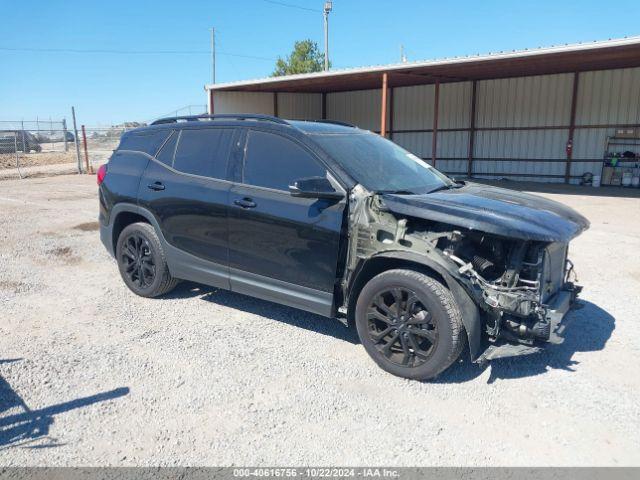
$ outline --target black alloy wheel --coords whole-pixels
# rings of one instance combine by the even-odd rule
[[[359,337],[365,350],[380,367],[388,372],[401,377],[419,380],[433,379],[457,360],[465,344],[466,337],[457,300],[447,286],[436,279],[420,271],[399,268],[385,271],[371,278],[361,289],[355,303],[354,319]]]
[[[381,290],[374,298],[367,311],[368,327],[368,333],[377,350],[392,363],[404,367],[416,367],[426,362],[432,354],[438,342],[438,332],[437,325],[433,320],[431,313],[427,310],[414,291],[400,286]]]
[[[123,262],[124,272],[129,278],[132,284],[134,284],[139,288],[143,289],[153,284],[156,273],[156,267],[148,240],[138,233],[132,233],[125,238],[124,244],[121,253],[121,261]]]
[[[169,270],[164,246],[153,226],[147,223],[140,222],[127,225],[119,235],[116,246],[116,257],[119,270],[124,282],[135,294],[149,298],[161,296],[173,289],[179,281],[172,276]]]

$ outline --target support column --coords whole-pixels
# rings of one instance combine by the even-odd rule
[[[277,92],[274,92],[273,95],[273,106],[274,116],[277,117],[279,116],[278,111],[278,96]]]
[[[393,141],[394,119],[394,88],[392,87],[390,88],[389,89],[389,128],[388,126],[389,132],[389,139]]]
[[[573,153],[573,144],[575,129],[575,121],[577,105],[577,96],[579,84],[579,72],[575,72],[574,74],[570,116],[569,129],[569,133],[566,148],[566,157],[565,176],[564,180],[566,185],[570,182],[572,157]]]
[[[440,83],[438,79],[435,84],[434,97],[434,112],[433,123],[432,146],[432,166],[436,166],[437,147],[438,125],[439,99]]]
[[[386,137],[387,125],[387,106],[388,74],[384,72],[382,78],[381,113],[380,134],[382,137]]]
[[[209,90],[208,93],[208,113],[211,115],[215,114],[214,113],[214,94],[213,90]]]
[[[476,110],[477,80],[472,81],[472,94],[471,98],[470,119],[469,137],[468,148],[468,158],[467,175],[470,179],[473,175],[473,160],[474,154],[475,132]]]

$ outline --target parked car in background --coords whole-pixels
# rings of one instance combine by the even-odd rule
[[[0,153],[15,153],[17,146],[17,151],[21,151],[27,153],[32,151],[39,152],[43,150],[34,134],[27,131],[19,130],[2,130],[0,133]]]
[[[569,242],[590,225],[584,217],[564,205],[535,195],[466,182],[456,182],[387,139],[349,125],[325,121],[290,121],[262,115],[220,115],[164,119],[150,126],[125,133],[108,163],[98,170],[101,241],[116,259],[123,281],[135,294],[153,298],[171,291],[181,279],[195,281],[299,308],[355,325],[364,348],[381,368],[401,377],[430,380],[449,367],[467,346],[473,362],[536,351],[544,343],[557,341],[558,326],[579,293],[567,255]]]
[[[66,137],[66,142],[74,142],[75,137],[72,133],[68,131],[64,132],[60,131],[48,133],[46,132],[38,132],[35,136],[39,143],[49,143],[64,142]]]

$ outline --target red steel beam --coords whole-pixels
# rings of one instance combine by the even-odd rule
[[[388,74],[383,72],[382,79],[381,105],[381,120],[380,124],[381,126],[380,131],[380,135],[385,138],[387,130],[387,106]]]
[[[390,86],[389,91],[389,102],[388,100],[389,106],[389,140],[393,140],[394,118],[394,88]]]

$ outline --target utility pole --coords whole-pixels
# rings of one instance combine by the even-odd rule
[[[329,71],[329,51],[328,28],[328,16],[332,9],[332,1],[326,1],[324,4],[324,8],[323,12],[324,18],[324,38],[325,46],[324,51],[325,49],[324,62],[324,71]]]
[[[211,35],[211,51],[212,73],[212,83],[215,84],[216,80],[216,68],[215,47],[215,30],[213,27],[210,29]]]

